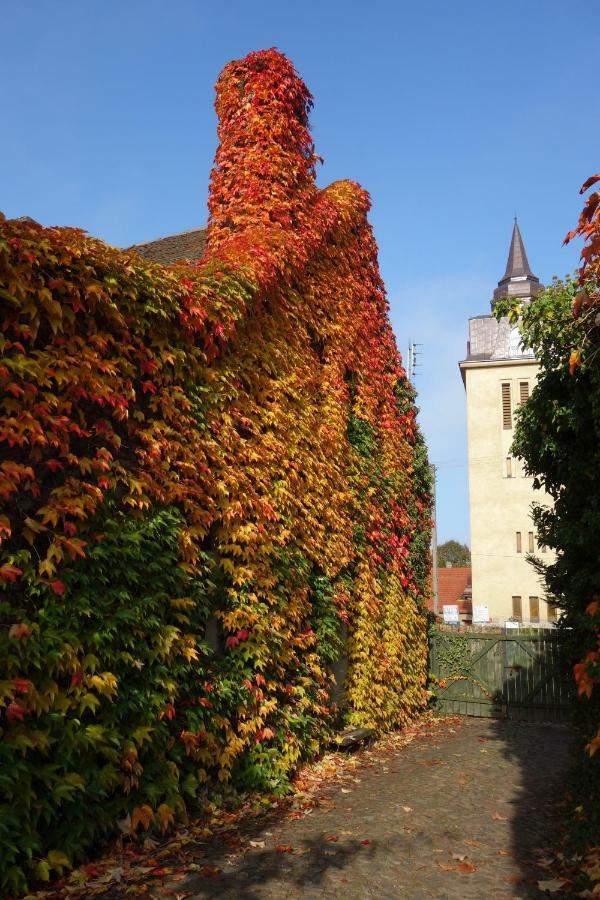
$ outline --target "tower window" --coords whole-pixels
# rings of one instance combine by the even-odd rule
[[[517,553],[521,553],[522,551],[522,543],[521,532],[517,530],[516,535],[516,549]]]
[[[533,624],[539,622],[539,598],[530,596],[529,598],[530,614],[530,620]]]
[[[506,460],[506,477],[511,479],[512,475],[512,461],[511,457],[507,457]]]
[[[534,534],[531,530],[528,534],[528,551],[531,553],[535,552],[534,551]]]
[[[521,596],[512,596],[512,618],[520,622],[522,619],[522,607]]]
[[[529,381],[521,381],[519,384],[519,398],[521,404],[526,403],[530,396],[529,385]]]
[[[548,621],[556,621],[557,617],[557,608],[555,604],[547,603],[547,615]]]
[[[501,387],[502,395],[502,411],[503,429],[511,429],[512,427],[511,392],[511,387],[510,383],[502,383]]]

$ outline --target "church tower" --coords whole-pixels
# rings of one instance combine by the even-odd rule
[[[522,349],[518,328],[510,325],[506,317],[499,321],[490,313],[470,318],[466,358],[459,365],[466,392],[473,607],[487,607],[490,622],[498,623],[513,620],[537,625],[553,621],[555,610],[544,602],[541,580],[525,557],[531,552],[547,560],[549,555],[538,548],[530,511],[532,502],[551,502],[546,495],[533,489],[533,480],[525,475],[521,463],[510,455],[517,406],[527,401],[537,376],[539,366],[531,351]],[[515,217],[505,272],[493,293],[491,304],[493,310],[498,300],[506,296],[528,302],[545,289],[530,267],[521,233]]]

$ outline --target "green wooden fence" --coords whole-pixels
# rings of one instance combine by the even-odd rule
[[[440,713],[516,719],[531,721],[568,722],[571,696],[570,680],[563,661],[563,641],[560,632],[547,629],[530,633],[466,631],[453,631],[437,627],[432,630],[430,637],[430,670],[434,678],[434,688],[437,698],[436,708]]]

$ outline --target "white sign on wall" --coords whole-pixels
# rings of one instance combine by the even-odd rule
[[[520,624],[520,623],[516,621],[506,620],[505,624],[505,628],[508,629],[518,629]]]
[[[489,614],[489,608],[486,606],[473,606],[473,614],[472,618],[473,624],[485,624],[490,622]]]
[[[457,605],[443,605],[443,619],[445,624],[459,624],[459,609]]]

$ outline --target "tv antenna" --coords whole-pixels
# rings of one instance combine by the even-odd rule
[[[410,382],[414,384],[414,380],[417,374],[416,369],[422,367],[422,363],[419,362],[419,358],[422,354],[422,351],[417,349],[423,346],[423,344],[412,341],[409,340],[407,362],[407,375]]]

